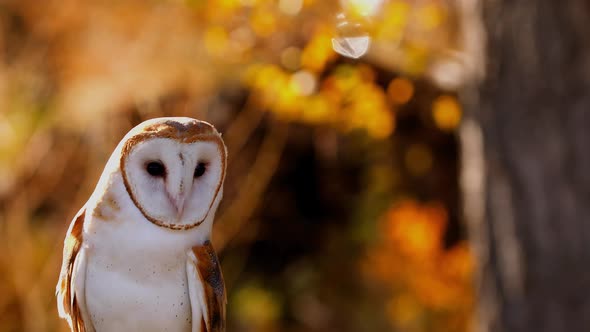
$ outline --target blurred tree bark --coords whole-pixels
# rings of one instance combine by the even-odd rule
[[[468,115],[462,129],[464,204],[479,261],[480,331],[498,332],[509,331],[585,331],[590,325],[590,39],[590,2],[583,0],[540,0],[536,1],[480,0],[484,39],[485,77],[470,91],[468,87],[464,92]],[[483,193],[481,204],[474,197]],[[478,149],[483,152],[478,160]]]

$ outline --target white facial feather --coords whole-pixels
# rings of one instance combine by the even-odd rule
[[[167,224],[189,225],[197,223],[205,218],[216,195],[222,174],[222,163],[216,143],[206,142],[183,143],[167,138],[153,138],[138,144],[130,153],[125,163],[125,169],[121,170],[126,173],[132,194],[140,206],[148,216]],[[165,169],[165,174],[161,176],[154,176],[149,174],[145,167],[151,162],[160,163]],[[204,165],[205,169],[204,173],[198,177],[193,176],[199,164]]]

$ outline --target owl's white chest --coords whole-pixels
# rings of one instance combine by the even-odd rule
[[[184,255],[172,256],[168,262],[153,262],[148,264],[141,258],[137,259],[129,258],[124,260],[114,259],[101,254],[101,250],[94,248],[89,251],[86,279],[86,300],[91,319],[96,331],[190,331],[192,326],[190,301],[189,297]]]
[[[197,228],[186,232],[171,231],[154,225],[134,213],[121,214],[109,222],[92,217],[86,224],[84,233],[87,258],[85,288],[85,297],[89,316],[96,331],[138,331],[142,332],[159,331],[191,331],[192,319],[186,268],[188,251],[192,246],[203,244],[205,232]]]

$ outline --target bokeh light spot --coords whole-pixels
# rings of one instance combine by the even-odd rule
[[[447,95],[442,95],[435,99],[432,106],[433,118],[436,125],[440,128],[444,130],[452,130],[456,128],[459,124],[462,116],[462,112],[461,107],[455,97]]]
[[[233,45],[239,50],[247,50],[253,47],[256,41],[253,33],[248,27],[244,26],[231,31],[230,36]]]
[[[218,26],[214,26],[209,28],[205,31],[204,41],[206,49],[210,55],[217,56],[221,55],[226,50],[228,42],[228,34],[223,27]]]
[[[381,7],[383,0],[341,0],[342,7],[348,12],[352,13],[353,15],[364,16],[374,16],[378,12]]]
[[[270,291],[269,292],[260,287],[250,285],[238,290],[234,299],[235,303],[231,307],[235,308],[237,318],[247,326],[249,326],[257,330],[270,326],[278,319],[281,309],[280,304]]]
[[[308,42],[307,46],[303,50],[301,56],[301,66],[315,72],[319,72],[323,70],[327,62],[332,59],[335,55],[330,44],[331,36],[331,32],[326,29],[322,29],[315,33],[312,39]]]
[[[408,102],[412,97],[414,93],[414,87],[412,83],[407,79],[399,77],[392,80],[388,86],[387,91],[389,97],[391,101],[397,104],[404,104]]]
[[[252,29],[256,32],[256,34],[262,37],[267,37],[271,35],[275,30],[277,22],[275,15],[267,9],[261,8],[256,10],[251,17],[251,25]]]
[[[328,122],[332,115],[332,106],[326,98],[319,96],[313,96],[307,100],[303,109],[303,120],[312,123],[317,123]]]
[[[294,16],[298,14],[301,10],[303,5],[303,0],[280,0],[279,3],[279,10],[285,14]]]
[[[315,92],[317,84],[316,77],[310,71],[302,70],[292,75],[290,83],[297,93],[304,96],[308,96]]]
[[[295,70],[299,69],[301,62],[301,51],[299,48],[295,47],[289,47],[284,50],[281,54],[281,64],[287,69],[291,70]]]

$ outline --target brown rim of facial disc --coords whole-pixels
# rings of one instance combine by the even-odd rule
[[[174,230],[187,230],[199,226],[207,217],[218,195],[225,177],[227,153],[225,145],[220,135],[212,125],[204,121],[194,120],[187,123],[182,123],[171,120],[149,124],[145,127],[140,129],[139,133],[132,136],[125,142],[121,152],[120,167],[126,190],[137,208],[140,210],[144,217],[154,224],[158,226]],[[221,165],[222,173],[214,195],[206,214],[201,220],[198,220],[193,223],[180,225],[167,223],[149,216],[146,212],[139,204],[130,186],[125,170],[127,157],[133,148],[139,143],[151,138],[167,138],[177,140],[183,143],[191,143],[199,141],[205,142],[207,141],[216,143],[221,157]]]

